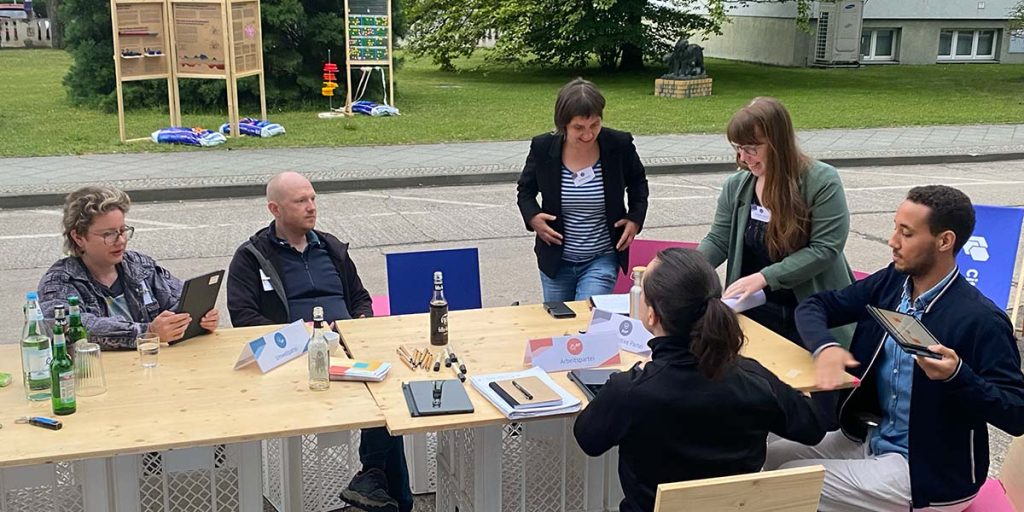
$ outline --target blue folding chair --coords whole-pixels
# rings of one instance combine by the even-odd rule
[[[474,248],[465,248],[386,254],[386,266],[390,315],[396,315],[427,312],[433,292],[433,273],[440,270],[443,274],[445,296],[449,304],[449,310],[475,309],[482,307],[478,250]]]

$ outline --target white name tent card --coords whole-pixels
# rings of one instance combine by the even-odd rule
[[[310,334],[302,320],[298,320],[288,325],[247,343],[234,367],[236,370],[249,365],[255,362],[263,374],[303,354],[307,350]]]
[[[641,321],[617,313],[596,309],[593,314],[590,326],[588,328],[588,334],[607,333],[613,333],[617,338],[620,348],[629,352],[645,355],[649,355],[651,350],[646,343],[654,336],[645,329]]]
[[[615,334],[609,331],[604,333],[570,335],[529,340],[527,344],[523,363],[528,366],[536,366],[548,372],[590,368],[609,365],[616,365],[621,363],[618,340]]]

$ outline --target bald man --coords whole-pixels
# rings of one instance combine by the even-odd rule
[[[331,321],[372,316],[371,297],[363,286],[348,252],[348,246],[329,234],[314,229],[317,217],[316,193],[311,183],[299,173],[286,172],[273,177],[267,185],[267,207],[274,219],[269,226],[259,231],[238,248],[231,262],[228,283],[228,309],[234,327],[288,323],[302,319],[310,322],[313,306],[324,307],[325,320]]]
[[[304,176],[293,172],[285,172],[273,177],[267,185],[267,207],[274,219],[269,226],[260,230],[238,248],[230,264],[228,282],[228,307],[232,323],[236,327],[290,323],[297,320],[311,320],[313,306],[324,307],[325,320],[332,321],[372,316],[371,297],[363,286],[347,250],[349,246],[332,235],[315,229],[317,209],[315,189]],[[413,504],[402,438],[390,436],[383,427],[361,431],[360,458],[363,468],[342,492],[342,499],[357,508],[371,512],[409,512]]]

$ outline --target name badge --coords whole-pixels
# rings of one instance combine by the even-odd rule
[[[771,218],[771,211],[763,206],[755,205],[751,205],[751,211],[750,218],[763,222],[770,222]]]
[[[263,291],[273,291],[273,286],[269,277],[265,273],[262,268],[259,271]]]
[[[155,300],[150,292],[147,285],[144,282],[141,286],[141,292],[144,305],[148,305],[153,304]]]
[[[595,172],[593,167],[588,167],[581,170],[573,176],[573,181],[575,186],[581,186],[592,181],[595,177]]]

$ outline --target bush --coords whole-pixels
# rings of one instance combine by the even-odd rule
[[[343,3],[339,0],[263,0],[261,4],[263,37],[264,64],[268,109],[280,109],[320,101],[321,71],[330,47],[334,62],[343,62],[344,42]],[[60,7],[61,18],[68,20],[65,30],[66,45],[74,61],[63,81],[72,104],[101,108],[108,111],[116,111],[116,88],[113,58],[113,41],[109,3],[92,0],[63,0]],[[182,112],[196,111],[223,111],[226,104],[225,83],[220,80],[179,79]],[[152,80],[125,84],[125,107],[166,105],[166,81]],[[244,107],[258,105],[258,81],[255,77],[239,80],[239,103]],[[392,0],[395,40],[403,35],[405,26],[398,1]],[[335,94],[345,94],[340,88]]]

